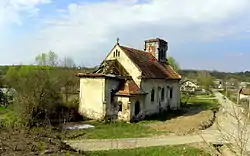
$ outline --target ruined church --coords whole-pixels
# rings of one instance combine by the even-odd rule
[[[144,51],[121,45],[117,42],[96,71],[88,74],[82,73],[77,74],[80,79],[80,94],[79,113],[87,118],[99,120],[105,119],[114,119],[126,121],[130,121],[136,118],[142,118],[149,115],[169,110],[177,110],[180,106],[180,88],[179,81],[181,80],[181,76],[170,66],[166,58],[167,58],[168,43],[162,39],[157,38],[155,39],[146,40],[144,44]]]

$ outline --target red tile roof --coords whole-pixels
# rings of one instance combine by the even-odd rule
[[[181,76],[175,71],[173,69],[170,65],[166,64],[162,64],[158,62],[156,58],[151,54],[147,52],[124,46],[120,46],[121,48],[132,61],[142,72],[142,78],[148,78],[167,79],[171,79],[180,80],[181,78]]]
[[[128,81],[127,79],[125,83],[123,83],[123,84],[116,94],[116,95],[129,96],[137,94],[144,94],[146,93],[142,91],[134,81],[133,79],[128,79]]]
[[[250,89],[246,88],[240,90],[240,94],[246,95],[250,95]]]

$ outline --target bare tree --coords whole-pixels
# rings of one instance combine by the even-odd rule
[[[235,155],[240,156],[244,156],[248,155],[248,148],[249,132],[248,128],[250,113],[249,109],[245,109],[245,110],[241,107],[236,105],[227,98],[226,97],[226,101],[223,100],[221,95],[219,94],[221,93],[216,93],[218,98],[220,98],[219,101],[222,105],[221,106],[221,111],[217,114],[217,118],[214,127],[216,131],[216,134],[215,133],[214,131],[214,135],[218,135],[220,144],[221,144],[232,153]],[[219,153],[215,147],[216,146],[210,146],[210,143],[207,142],[205,138],[204,139],[204,140],[214,152],[212,153],[219,155],[223,155],[223,152]]]

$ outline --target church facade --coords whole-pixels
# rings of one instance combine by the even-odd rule
[[[170,109],[175,110],[180,107],[180,88],[179,81],[181,80],[181,76],[169,65],[166,58],[168,47],[168,43],[162,39],[157,38],[155,39],[146,40],[144,46],[144,50],[140,50],[121,45],[117,42],[99,67],[95,72],[86,74],[82,73],[78,73],[78,77],[80,77],[80,94],[79,113],[84,116],[92,119],[101,120],[106,118],[119,120],[130,121],[136,118],[142,118],[147,115],[158,113]]]

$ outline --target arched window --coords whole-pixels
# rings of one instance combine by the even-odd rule
[[[171,86],[170,91],[170,99],[172,99],[173,95],[173,88]]]
[[[116,49],[115,53],[116,51],[116,58],[118,55],[118,51]]]
[[[121,112],[123,111],[123,105],[121,101],[119,101],[118,104],[118,111]]]
[[[155,92],[153,88],[151,91],[151,99],[152,103],[154,100],[155,94],[154,96]]]
[[[111,90],[110,96],[111,94],[110,98],[111,97],[110,101],[112,102],[110,103],[114,103],[114,97],[115,91],[116,90],[112,89]]]
[[[165,91],[163,87],[161,90],[161,100],[164,100],[164,97]]]

